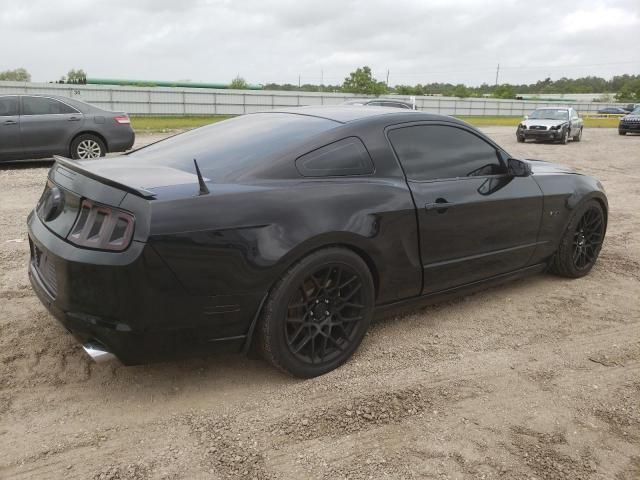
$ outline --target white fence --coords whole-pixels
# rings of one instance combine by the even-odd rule
[[[34,94],[57,95],[75,98],[108,110],[123,111],[133,115],[193,115],[240,114],[276,108],[310,105],[336,105],[359,96],[339,93],[270,91],[262,90],[236,90],[158,87],[134,87],[95,85],[78,85],[16,82],[0,82],[0,94]],[[477,98],[462,99],[450,97],[422,96],[416,98],[416,104],[419,110],[447,115],[468,116],[522,116],[529,113],[535,108],[545,106],[572,106],[582,114],[593,113],[606,106],[616,106],[614,103],[581,102],[504,100]],[[409,101],[409,96],[393,96],[396,98]]]

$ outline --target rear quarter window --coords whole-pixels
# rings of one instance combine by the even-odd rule
[[[296,161],[296,166],[301,175],[308,177],[316,177],[362,175],[372,174],[374,170],[373,164],[370,155],[361,140],[355,137],[349,137],[319,148],[300,157]]]

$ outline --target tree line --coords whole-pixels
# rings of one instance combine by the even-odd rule
[[[613,98],[620,102],[640,102],[640,75],[631,75],[627,74],[616,76],[608,80],[597,76],[589,76],[573,79],[563,77],[557,80],[549,78],[529,84],[512,84],[490,85],[486,83],[475,87],[462,84],[438,83],[390,86],[374,77],[369,66],[364,66],[350,73],[341,85],[323,85],[305,84],[301,85],[268,83],[262,87],[267,90],[320,92],[338,92],[373,95],[397,94],[404,95],[439,95],[463,98],[488,96],[505,99],[515,99],[518,94],[532,94],[536,95],[553,94],[586,93],[600,94],[600,98],[593,99],[607,101]],[[25,68],[19,68],[0,72],[0,80],[18,81],[31,82],[31,76]],[[72,69],[56,83],[84,84],[87,80],[87,74],[81,69]],[[245,89],[249,86],[245,79],[238,75],[230,83],[230,88]]]

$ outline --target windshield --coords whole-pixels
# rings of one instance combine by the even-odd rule
[[[638,107],[637,107],[629,114],[634,115],[640,116],[640,106]]]
[[[281,113],[258,113],[240,116],[192,130],[166,139],[142,148],[127,155],[130,163],[169,167],[193,173],[194,169],[193,159],[197,159],[200,170],[204,176],[215,182],[224,182],[265,166],[269,158],[273,158],[297,146],[319,133],[341,125],[328,119],[304,115]]]
[[[529,117],[531,119],[539,119],[562,120],[566,120],[569,118],[569,114],[568,110],[564,109],[539,109],[534,111],[533,111]]]

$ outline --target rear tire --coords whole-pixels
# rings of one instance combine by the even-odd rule
[[[550,262],[550,271],[558,275],[570,278],[577,278],[587,275],[595,264],[601,249],[606,231],[606,220],[604,211],[600,203],[595,200],[589,200],[575,210],[564,233],[557,251]]]
[[[103,141],[97,136],[90,134],[81,134],[72,141],[70,151],[72,159],[82,159],[82,160],[99,158],[106,156],[106,147]]]
[[[373,312],[375,291],[371,274],[365,262],[354,252],[341,248],[327,248],[310,254],[291,267],[274,286],[264,306],[257,332],[257,347],[267,361],[284,372],[297,377],[309,378],[321,375],[338,367],[348,360],[360,344],[369,326]]]
[[[583,129],[582,127],[581,127],[577,135],[574,136],[573,139],[574,142],[580,142],[581,140]]]

